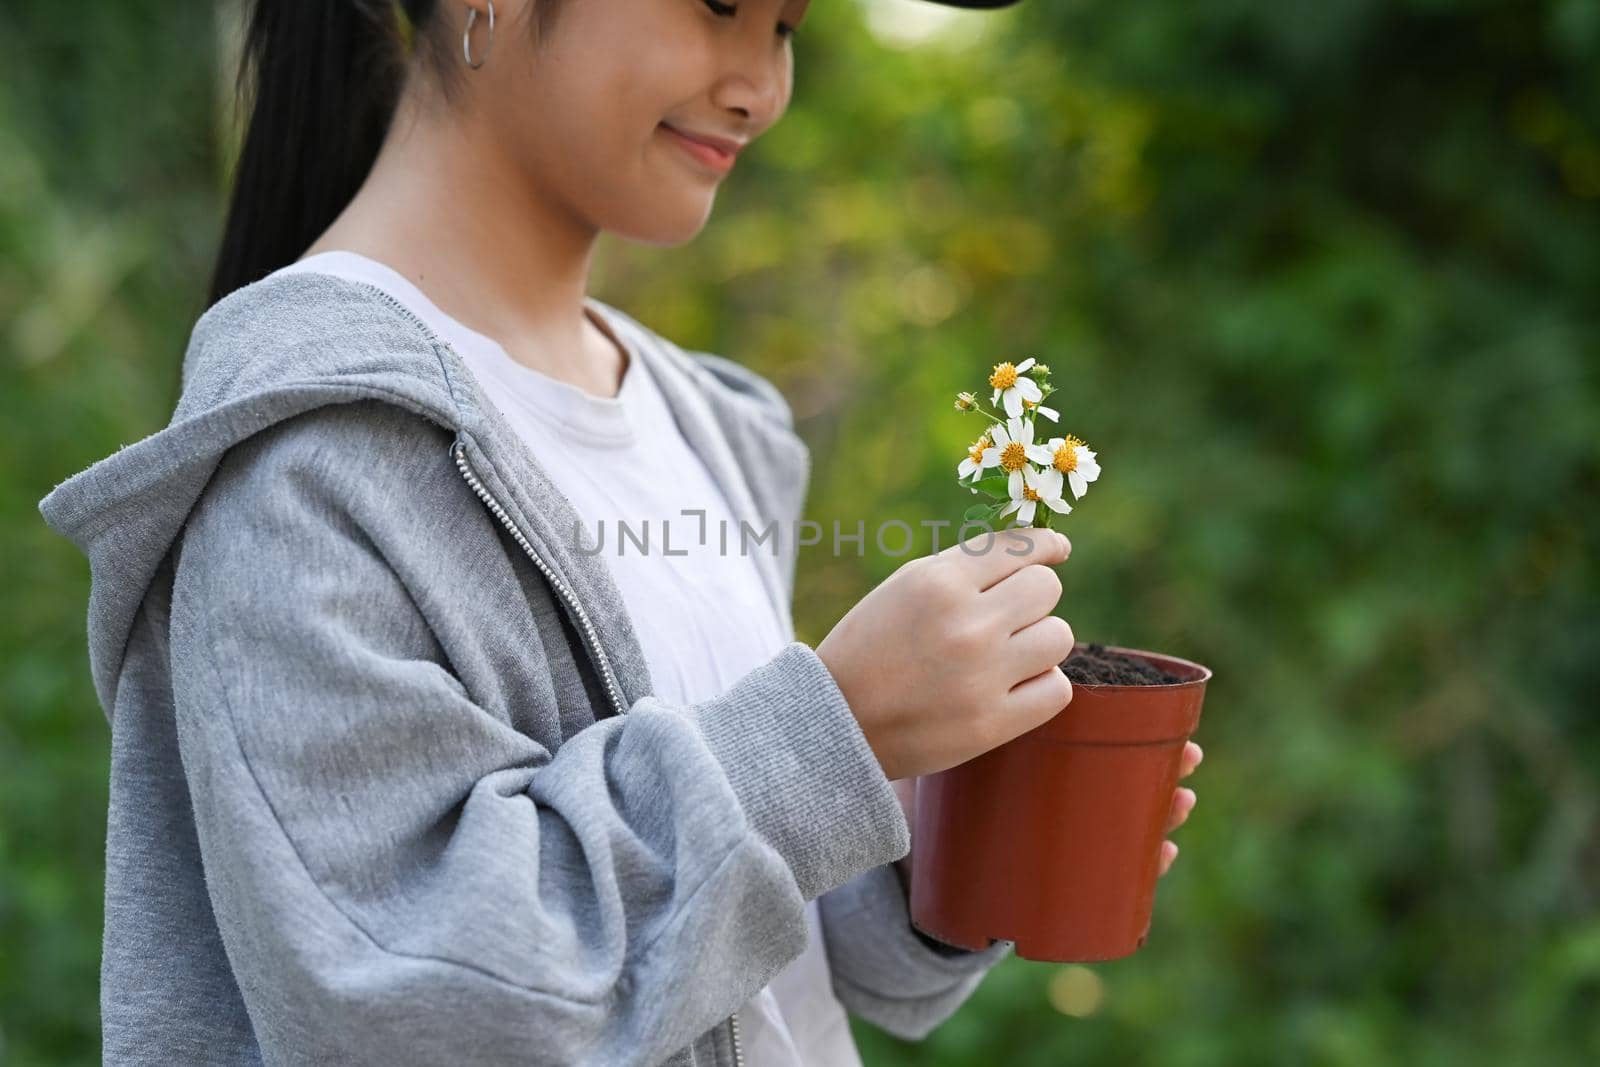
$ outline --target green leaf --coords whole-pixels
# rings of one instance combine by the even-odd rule
[[[977,504],[968,509],[964,515],[964,521],[976,521],[993,518],[1003,505],[999,504]]]
[[[971,488],[1002,500],[1009,500],[1009,478],[1004,476],[992,476],[981,479],[974,483],[968,483]]]

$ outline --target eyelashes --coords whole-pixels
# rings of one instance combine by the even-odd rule
[[[735,14],[738,6],[723,3],[718,0],[704,0],[705,5],[714,13],[720,16],[731,16]],[[789,39],[797,37],[797,27],[779,21],[778,26],[779,36]]]

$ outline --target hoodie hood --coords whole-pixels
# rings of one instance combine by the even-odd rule
[[[267,277],[233,292],[199,316],[183,361],[181,397],[167,426],[62,481],[38,503],[45,522],[83,551],[92,569],[87,626],[92,679],[107,720],[112,719],[128,637],[149,587],[226,451],[265,428],[326,404],[376,399],[406,407],[465,438],[495,465],[514,461],[517,479],[534,483],[534,499],[563,498],[450,346],[394,297],[374,285],[324,274],[299,272]],[[781,531],[778,556],[755,552],[763,580],[787,621],[793,578],[795,540],[781,526],[799,517],[811,460],[781,396],[763,377],[721,356],[686,352],[613,307],[591,297],[586,301],[655,376],[689,442],[706,462],[736,514],[758,528],[776,519]],[[602,559],[564,548],[575,513],[557,506],[522,508],[542,555],[577,588],[611,581]],[[601,636],[632,700],[648,690],[648,674],[626,618],[604,620]]]

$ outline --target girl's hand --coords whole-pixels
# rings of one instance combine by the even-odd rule
[[[1060,666],[1075,646],[1071,625],[1053,613],[1062,593],[1062,581],[1052,568],[1068,559],[1071,543],[1058,532],[1034,526],[987,531],[931,555],[910,559],[851,608],[814,650],[831,674],[889,781],[935,773],[965,762],[1047,722],[1071,702],[1072,685]]]
[[[1169,834],[1186,820],[1197,802],[1196,794],[1192,789],[1180,787],[1175,792],[1166,829]],[[1186,743],[1180,766],[1179,778],[1190,776],[1203,757],[1203,750],[1193,741]],[[1162,842],[1159,875],[1165,875],[1178,855],[1179,847],[1171,840]]]

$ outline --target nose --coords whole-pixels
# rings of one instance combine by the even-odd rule
[[[728,36],[728,48],[722,73],[717,82],[714,102],[720,107],[740,113],[751,137],[772,125],[786,109],[792,89],[792,60],[788,47],[779,40],[773,25],[752,19],[745,28],[747,32]]]

